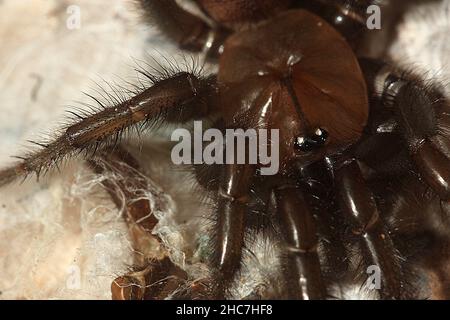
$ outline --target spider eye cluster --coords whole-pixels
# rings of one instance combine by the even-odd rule
[[[302,152],[308,152],[313,151],[320,148],[324,146],[328,138],[328,132],[325,130],[321,128],[317,128],[314,133],[313,135],[303,136],[297,137],[294,144],[296,149]]]

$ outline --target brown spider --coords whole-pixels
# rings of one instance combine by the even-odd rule
[[[277,290],[269,290],[261,296],[306,299],[323,299],[334,295],[336,286],[343,286],[352,279],[366,276],[365,271],[373,265],[381,271],[380,299],[449,297],[449,282],[444,265],[449,259],[447,236],[450,192],[450,104],[436,84],[426,83],[410,73],[402,72],[381,61],[358,58],[355,53],[365,35],[367,7],[378,1],[214,0],[196,0],[208,21],[180,8],[175,0],[141,0],[142,7],[166,35],[185,49],[205,52],[210,59],[218,59],[218,75],[205,77],[195,72],[179,72],[157,76],[142,71],[154,84],[135,93],[132,97],[106,105],[95,99],[102,109],[91,115],[75,115],[80,118],[53,141],[41,144],[42,148],[24,157],[22,162],[0,172],[0,186],[31,173],[38,174],[56,165],[63,158],[84,151],[89,155],[116,143],[124,130],[143,125],[168,122],[181,123],[207,117],[218,119],[214,125],[222,130],[232,128],[278,129],[280,134],[280,172],[273,176],[261,176],[259,164],[229,164],[218,166],[195,166],[199,180],[216,198],[216,218],[212,233],[211,279],[204,284],[207,289],[192,288],[179,297],[199,295],[224,299],[241,266],[242,253],[248,233],[260,228],[269,229],[286,243],[281,258],[283,280]],[[148,280],[173,274],[178,278],[160,291],[170,290],[187,276],[166,260],[161,267],[149,267],[142,272],[119,278],[113,288],[115,298],[161,298],[166,294],[143,291]],[[133,224],[144,210],[145,202],[128,209],[127,220]],[[132,158],[122,154],[121,158],[134,167]],[[421,273],[411,267],[414,261],[418,269],[428,271]],[[439,278],[432,282],[430,274]],[[419,291],[423,282],[429,284]]]

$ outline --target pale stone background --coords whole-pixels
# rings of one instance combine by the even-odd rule
[[[146,60],[146,55],[174,55],[178,50],[168,43],[151,28],[140,23],[137,12],[130,2],[125,0],[82,0],[74,1],[52,0],[2,0],[0,7],[0,167],[11,162],[10,156],[20,153],[26,140],[52,131],[64,116],[64,110],[76,100],[87,101],[80,91],[92,92],[94,81],[101,82],[101,77],[109,81],[121,78],[133,79],[133,58]],[[114,277],[126,271],[132,261],[131,250],[126,228],[118,212],[98,186],[87,182],[90,174],[78,160],[63,168],[61,173],[54,173],[37,184],[34,179],[0,190],[0,299],[59,299],[64,298],[87,299],[110,299],[109,285]],[[402,24],[400,36],[390,51],[393,58],[409,65],[421,66],[446,82],[450,78],[448,37],[450,33],[449,10],[450,0],[437,1],[411,12],[406,23]],[[158,166],[155,170],[165,177],[161,182],[176,201],[177,211],[199,215],[201,210],[185,199],[192,200],[178,189],[182,186],[177,178],[167,177],[166,172]],[[182,246],[184,251],[178,252],[177,258],[182,264],[188,241],[186,235],[190,227],[185,225],[180,233],[172,232],[166,241]],[[66,23],[70,15],[66,11],[70,5],[77,5],[81,10],[81,29],[69,30]],[[272,261],[273,251],[263,242],[265,253],[258,255],[260,259],[255,268],[262,274],[272,266],[263,259]],[[167,220],[164,227],[171,228],[171,222]]]

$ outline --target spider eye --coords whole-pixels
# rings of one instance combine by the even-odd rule
[[[325,144],[328,138],[328,132],[325,130],[321,128],[319,128],[315,131],[314,138],[322,147]]]
[[[317,128],[313,135],[297,137],[294,144],[296,148],[300,151],[305,152],[310,152],[320,148],[321,147],[326,143],[328,136],[328,132],[321,128]]]

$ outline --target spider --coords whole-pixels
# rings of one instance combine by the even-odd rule
[[[123,132],[134,127],[157,123],[183,123],[206,118],[216,119],[212,126],[221,129],[278,129],[280,136],[279,152],[280,170],[275,176],[260,175],[261,164],[229,164],[213,166],[196,165],[195,169],[199,182],[215,199],[215,220],[212,228],[210,265],[211,275],[202,296],[210,298],[227,298],[229,290],[242,266],[242,253],[249,233],[263,229],[271,230],[284,244],[280,259],[282,280],[272,289],[265,289],[262,296],[298,299],[324,299],[336,296],[336,286],[342,287],[352,279],[367,277],[365,271],[374,266],[380,273],[379,298],[386,299],[448,297],[449,280],[445,273],[445,262],[448,257],[447,243],[450,190],[450,148],[449,125],[450,105],[439,85],[382,61],[356,56],[366,33],[366,9],[378,1],[214,0],[195,0],[203,15],[195,15],[179,6],[175,0],[141,0],[140,4],[147,16],[158,24],[162,32],[186,50],[205,53],[206,57],[218,63],[218,74],[206,76],[196,72],[182,71],[157,75],[141,71],[153,84],[122,100],[116,99],[108,106],[93,97],[102,109],[92,114],[75,114],[76,118],[54,141],[40,143],[40,149],[22,157],[22,161],[0,172],[0,186],[33,173],[39,174],[57,165],[63,159],[84,151],[90,156],[102,152],[118,142]],[[148,269],[143,277],[175,273],[182,280],[185,276],[181,270],[165,265],[156,271]],[[147,293],[132,289],[126,292],[113,286],[113,293],[121,298],[144,298]],[[134,285],[141,274],[120,278],[120,284]],[[416,261],[427,274],[410,266]],[[134,168],[134,161],[122,154],[122,158]],[[428,284],[425,289],[419,288],[424,281]],[[130,213],[129,220],[138,220]]]

